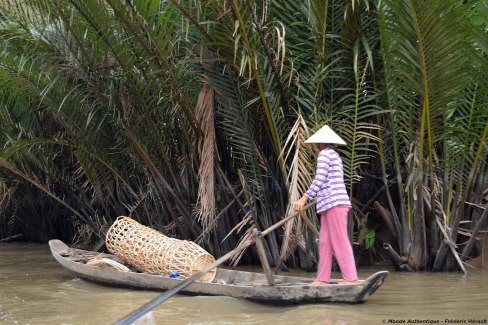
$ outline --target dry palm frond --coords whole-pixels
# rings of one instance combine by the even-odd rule
[[[202,88],[198,97],[196,115],[201,125],[201,129],[203,133],[203,137],[200,141],[200,153],[199,182],[197,205],[198,209],[197,214],[198,220],[202,222],[204,230],[210,225],[215,218],[216,214],[215,189],[214,164],[214,160],[216,137],[214,123],[214,96],[215,90],[206,84]]]
[[[226,235],[222,241],[222,242],[226,240],[233,232],[237,232],[236,233],[240,232],[245,225],[252,223],[252,222],[254,218],[252,211],[248,211],[242,220]]]
[[[6,183],[1,179],[0,180],[0,218],[3,216],[9,204],[11,198],[16,189],[16,187],[8,187]]]
[[[241,238],[238,243],[237,247],[241,245],[243,243],[252,238],[253,234],[253,229],[255,229],[251,227],[247,229],[246,232]],[[239,262],[246,250],[242,250],[240,253],[235,255],[230,261],[232,266],[235,267]]]
[[[123,114],[123,120],[128,124],[130,124],[133,117],[134,111],[133,106],[133,101],[128,90],[127,89],[124,85],[121,85],[118,93],[120,101],[122,106]]]
[[[295,124],[291,130],[289,135],[285,143],[282,155],[284,155],[286,160],[291,159],[290,168],[287,175],[289,196],[290,202],[297,201],[306,190],[312,179],[312,168],[310,164],[310,155],[309,148],[304,145],[304,141],[309,137],[310,132],[302,116],[299,115]],[[301,243],[303,246],[303,241],[292,234],[299,233],[303,226],[299,218],[291,219],[285,226],[285,233],[280,255],[280,260],[284,261],[289,252]]]

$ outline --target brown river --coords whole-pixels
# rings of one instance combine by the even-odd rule
[[[159,306],[141,323],[150,324],[186,324],[190,325],[231,324],[300,324],[344,325],[367,324],[488,324],[488,272],[472,271],[466,276],[461,273],[404,273],[392,272],[378,291],[363,304],[315,304],[280,307],[264,305],[232,298],[176,295]],[[75,278],[61,267],[51,256],[47,245],[7,243],[0,244],[0,324],[111,324],[158,295],[154,292],[104,287]],[[359,275],[363,278],[378,270],[359,268]],[[313,277],[314,273],[302,273],[301,275]]]

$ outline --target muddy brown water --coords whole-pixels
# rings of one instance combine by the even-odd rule
[[[185,324],[189,325],[232,324],[312,324],[335,325],[376,324],[488,324],[488,272],[472,271],[466,277],[459,273],[391,273],[381,288],[363,304],[317,304],[277,307],[226,297],[216,297],[176,295],[155,309],[147,324]],[[135,309],[157,296],[158,292],[142,291],[107,287],[91,283],[75,278],[61,267],[51,256],[47,245],[4,243],[0,245],[0,324],[111,324]],[[379,269],[359,269],[360,277],[364,278]],[[303,276],[313,277],[314,273],[299,273]]]

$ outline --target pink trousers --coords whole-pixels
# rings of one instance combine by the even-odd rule
[[[317,276],[316,280],[324,282],[329,282],[331,277],[332,265],[332,255],[334,254],[338,263],[344,280],[349,281],[354,281],[358,279],[352,247],[349,240],[347,228],[349,206],[344,205],[340,205],[331,208],[321,213],[321,225],[319,243],[319,263]]]

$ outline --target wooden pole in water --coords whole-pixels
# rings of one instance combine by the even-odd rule
[[[218,259],[213,263],[193,275],[176,286],[150,301],[116,322],[114,325],[129,325],[174,295],[195,281],[208,272],[230,259],[235,255],[246,249],[256,241],[256,237],[252,236],[251,238],[241,243],[234,249]],[[298,215],[300,213],[294,213],[283,219],[261,232],[261,236],[263,237]],[[315,205],[315,201],[303,207],[305,210]]]
[[[256,238],[256,246],[262,267],[266,276],[268,284],[271,286],[274,286],[274,282],[273,278],[269,264],[264,247],[262,239],[262,234],[257,230],[259,229],[254,228],[253,231],[253,237]]]

